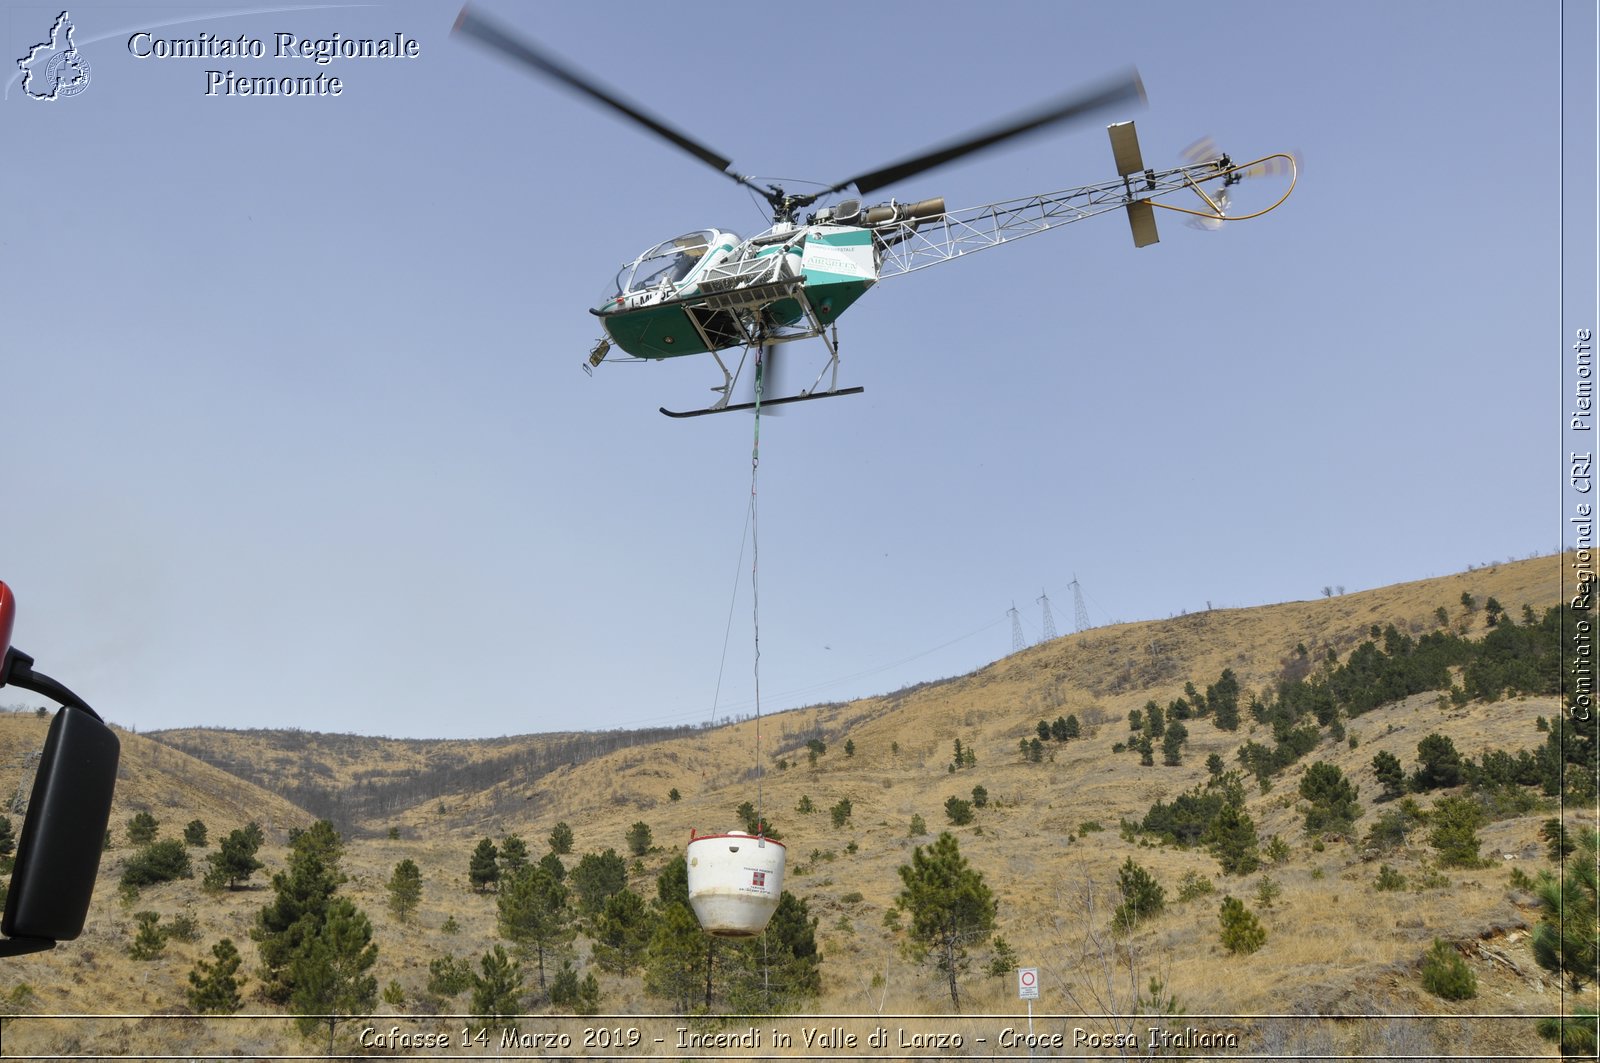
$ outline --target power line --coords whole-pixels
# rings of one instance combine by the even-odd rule
[[[1024,649],[1026,644],[1020,620],[1020,615],[1013,602],[1008,614],[1012,622],[1012,651],[1016,652]]]

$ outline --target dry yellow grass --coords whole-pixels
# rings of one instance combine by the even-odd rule
[[[479,838],[521,834],[537,858],[558,820],[574,828],[576,854],[624,846],[630,824],[646,821],[656,842],[633,886],[650,895],[655,875],[694,831],[728,830],[739,802],[759,800],[789,848],[789,887],[818,916],[825,988],[815,1012],[940,1014],[950,1003],[938,976],[908,960],[884,922],[912,847],[945,829],[944,800],[983,784],[990,799],[974,825],[956,829],[963,852],[1000,898],[999,931],[1046,979],[1039,1012],[1065,1012],[1092,996],[1083,960],[1086,930],[1104,930],[1118,867],[1131,856],[1166,887],[1169,910],[1133,934],[1121,953],[1162,977],[1186,1014],[1470,1012],[1421,991],[1416,969],[1434,936],[1462,944],[1481,982],[1477,1010],[1523,1014],[1551,1011],[1559,997],[1525,945],[1530,899],[1509,889],[1506,852],[1531,873],[1544,864],[1535,813],[1496,822],[1481,832],[1495,867],[1444,871],[1442,883],[1418,892],[1379,893],[1359,844],[1334,842],[1315,852],[1295,810],[1297,777],[1314,760],[1333,762],[1361,788],[1363,832],[1375,816],[1372,755],[1387,749],[1411,767],[1418,741],[1433,730],[1451,737],[1464,756],[1537,745],[1534,717],[1560,715],[1553,698],[1525,698],[1453,709],[1424,694],[1349,721],[1357,746],[1328,741],[1247,803],[1263,837],[1287,841],[1289,860],[1240,879],[1221,875],[1210,855],[1123,838],[1117,825],[1203,781],[1210,752],[1231,764],[1252,723],[1233,735],[1193,720],[1183,765],[1146,767],[1109,749],[1126,734],[1126,713],[1153,698],[1165,705],[1191,680],[1202,689],[1231,667],[1246,690],[1268,687],[1300,642],[1315,656],[1352,649],[1373,623],[1429,632],[1442,605],[1456,628],[1477,636],[1482,613],[1464,614],[1461,593],[1541,612],[1560,597],[1561,559],[1549,557],[1316,601],[1212,612],[1093,630],[1019,652],[971,675],[902,693],[773,715],[761,721],[759,780],[755,721],[627,749],[540,775],[515,770],[473,791],[440,793],[355,827],[344,863],[348,894],[371,915],[380,949],[379,982],[398,981],[410,1002],[422,996],[429,958],[447,952],[473,959],[495,940],[494,898],[467,889],[467,858]],[[130,908],[114,898],[119,852],[108,858],[89,930],[78,943],[0,969],[0,992],[26,981],[36,994],[24,1011],[146,1011],[180,1004],[187,972],[219,936],[231,935],[253,967],[246,931],[268,890],[202,897],[194,881],[151,888]],[[216,838],[252,817],[275,826],[264,855],[271,871],[284,865],[284,830],[309,818],[281,800],[131,735],[114,824],[147,807],[174,833],[197,815]],[[293,751],[253,732],[186,732],[185,741],[348,784],[365,772],[415,772],[441,757],[472,759],[540,749],[538,736],[475,745],[303,736]],[[197,944],[169,943],[166,958],[139,964],[125,957],[136,909],[192,913],[202,928]],[[1217,905],[1224,892],[1245,900],[1267,927],[1267,944],[1252,957],[1227,956],[1218,939]],[[1085,723],[1084,739],[1053,747],[1049,763],[1024,764],[1016,749],[1039,721],[1069,712]],[[423,905],[407,926],[385,909],[385,881],[403,857],[423,868]],[[1012,981],[982,976],[976,963],[964,981],[967,1011],[1020,1014]],[[1473,1050],[1530,1050],[1529,1023],[1496,1021],[1475,1032]],[[0,763],[8,771],[43,730],[32,719],[0,719]],[[607,1011],[655,1011],[636,980],[602,976]],[[1432,862],[1422,839],[1383,860],[1416,880]],[[1179,904],[1178,882],[1187,871],[1212,878],[1216,893]],[[977,752],[976,767],[947,771],[954,740]],[[1283,887],[1271,909],[1260,909],[1255,892],[1266,875]],[[847,796],[854,812],[844,828],[832,827],[827,809]],[[803,743],[818,735],[829,751],[811,767]],[[1368,1034],[1343,1026],[1328,1034],[1352,1045]],[[1101,895],[1093,917],[1080,910],[1085,888]],[[922,815],[931,834],[909,838],[912,815]],[[462,929],[452,937],[439,929],[451,917]],[[817,811],[795,811],[803,795]],[[1091,820],[1105,829],[1077,834]]]

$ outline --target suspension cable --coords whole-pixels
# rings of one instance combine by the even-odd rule
[[[710,720],[715,721],[720,704],[720,690],[724,679],[728,647],[731,637],[731,630],[737,598],[740,572],[746,543],[749,535],[750,511],[747,505],[746,519],[742,530],[739,554],[736,564],[732,595],[730,599],[730,606],[725,627],[724,643],[710,715]]]
[[[764,369],[765,337],[763,332],[762,342],[756,349],[754,372],[753,436],[751,494],[749,510],[752,559],[751,577],[753,608],[755,707],[755,757],[758,789],[757,810],[757,834],[764,840],[766,831],[763,788],[764,776],[761,741],[760,678],[760,646],[758,568],[757,476],[759,465],[759,431]],[[768,937],[764,929],[761,935],[762,951],[763,993],[769,1008],[771,1000]]]
[[[753,440],[750,508],[750,535],[752,559],[751,578],[753,607],[755,710],[755,755],[758,789],[757,812],[757,834],[764,836],[764,799],[763,790],[764,776],[761,751],[760,653],[759,599],[758,578],[759,555],[757,507],[757,477],[759,465],[760,413],[763,385],[765,335],[757,346],[754,370]]]

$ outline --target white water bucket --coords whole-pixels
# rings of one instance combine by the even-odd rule
[[[704,932],[717,936],[744,938],[761,934],[782,897],[786,852],[782,843],[736,830],[726,834],[692,837],[686,854],[690,903]]]

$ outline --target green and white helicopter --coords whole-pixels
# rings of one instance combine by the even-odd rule
[[[1287,199],[1298,176],[1294,155],[1281,152],[1240,164],[1204,141],[1191,149],[1186,165],[1164,170],[1146,169],[1131,120],[1108,126],[1118,179],[950,212],[942,198],[866,205],[862,199],[906,178],[1013,138],[1145,97],[1136,71],[1044,104],[1038,109],[946,145],[803,195],[734,171],[731,160],[657,119],[536,46],[467,8],[463,8],[454,29],[604,105],[761,196],[772,208],[772,227],[748,239],[721,229],[698,230],[658,243],[621,268],[611,295],[592,310],[606,330],[582,368],[591,373],[615,347],[634,360],[650,361],[710,353],[723,376],[710,407],[680,412],[661,409],[668,416],[687,417],[857,394],[863,387],[838,388],[837,319],[875,283],[1119,208],[1126,212],[1137,248],[1158,242],[1154,208],[1178,211],[1206,228],[1267,213]],[[761,394],[763,366],[776,345],[814,338],[822,340],[829,356],[811,385],[795,394],[768,398]],[[1229,189],[1245,177],[1286,174],[1288,186],[1274,203],[1252,213],[1229,215]],[[755,401],[730,403],[753,350]],[[1189,208],[1161,201],[1186,190],[1199,197]],[[802,215],[802,211],[851,188],[856,194]],[[721,352],[738,348],[743,352],[731,371]]]

